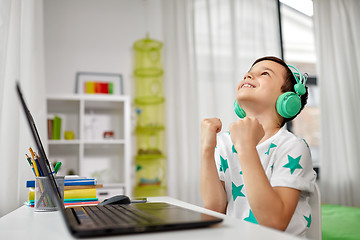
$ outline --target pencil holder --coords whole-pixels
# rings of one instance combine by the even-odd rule
[[[50,190],[50,180],[46,177],[36,177],[35,184],[35,202],[34,207],[35,211],[54,211],[59,210],[59,206],[56,205],[55,198],[53,191]],[[58,190],[61,195],[61,199],[60,199],[62,206],[64,203],[63,204],[64,188],[64,176],[56,176],[55,178],[57,185]]]

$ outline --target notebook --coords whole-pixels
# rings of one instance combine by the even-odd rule
[[[53,175],[52,175],[50,166],[34,121],[30,112],[24,100],[19,84],[17,82],[17,92],[26,116],[32,134],[40,155],[39,162],[40,166],[50,181],[49,197],[59,209],[68,229],[73,236],[78,237],[89,237],[150,232],[206,227],[215,224],[220,223],[222,219],[177,206],[165,203],[138,203],[110,205],[84,206],[65,208],[61,201],[61,195],[59,191]]]

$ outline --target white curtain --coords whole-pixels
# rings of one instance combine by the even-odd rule
[[[359,123],[360,115],[359,107],[360,97],[360,15],[360,1],[356,0],[314,0],[314,21],[316,44],[318,59],[318,74],[320,87],[321,109],[321,157],[320,180],[322,200],[326,203],[356,206],[360,206],[360,150],[359,145],[360,141],[360,127]]]
[[[177,0],[163,0],[164,18],[164,51],[165,79],[167,128],[168,190],[169,195],[194,204],[202,205],[199,188],[200,154],[200,123],[202,118],[219,117],[223,123],[223,131],[227,131],[230,123],[236,119],[233,109],[237,84],[257,58],[267,55],[280,56],[280,46],[277,7],[277,0]]]
[[[43,51],[43,31],[42,22],[43,10],[42,8],[43,4],[42,0],[0,0],[0,151],[1,155],[0,160],[0,217],[17,208],[23,204],[28,198],[28,191],[25,187],[25,181],[34,178],[32,171],[25,158],[25,154],[30,146],[36,149],[28,128],[23,111],[20,107],[19,100],[15,90],[15,84],[17,80],[20,82],[25,98],[38,126],[41,135],[46,137],[46,111],[44,70]]]

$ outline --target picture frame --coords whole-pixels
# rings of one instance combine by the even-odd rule
[[[75,93],[80,94],[100,94],[119,95],[124,95],[123,86],[123,79],[122,74],[116,73],[112,73],[90,72],[76,72],[76,78]]]

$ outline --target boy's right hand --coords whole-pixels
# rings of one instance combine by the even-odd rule
[[[210,119],[203,119],[201,123],[201,150],[204,151],[214,150],[216,146],[217,143],[216,138],[216,134],[220,132],[222,127],[222,123],[220,119],[216,118],[212,118]]]

